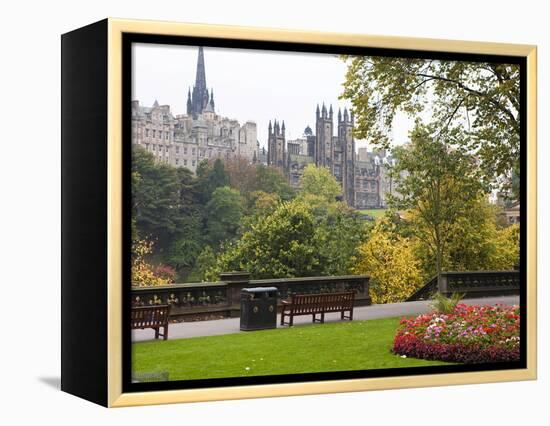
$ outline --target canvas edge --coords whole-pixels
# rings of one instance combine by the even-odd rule
[[[536,312],[537,242],[536,238],[537,202],[536,186],[537,180],[536,123],[537,97],[537,58],[536,46],[531,45],[417,38],[316,32],[202,24],[196,24],[108,18],[108,104],[108,266],[108,406],[112,407],[285,396],[436,386],[528,380],[536,380]],[[527,369],[494,371],[328,381],[164,391],[122,393],[122,159],[122,33],[135,33],[286,42],[293,42],[334,45],[363,46],[391,49],[402,49],[515,56],[527,58],[527,163],[528,213],[527,246],[528,263],[527,268]]]

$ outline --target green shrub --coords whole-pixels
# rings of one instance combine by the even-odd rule
[[[443,314],[449,314],[453,312],[460,301],[464,296],[464,294],[454,293],[449,297],[447,297],[442,294],[438,292],[433,296],[433,298],[429,305],[435,312]]]

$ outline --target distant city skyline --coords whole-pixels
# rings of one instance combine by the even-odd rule
[[[205,47],[204,52],[207,88],[213,88],[216,104],[215,113],[241,122],[254,121],[257,125],[257,136],[261,147],[267,147],[268,124],[270,120],[285,121],[287,140],[300,138],[307,124],[314,129],[316,107],[324,102],[328,108],[331,103],[336,117],[338,109],[351,108],[348,101],[338,99],[342,91],[347,65],[335,55],[329,54],[305,53]],[[132,100],[138,100],[142,106],[151,106],[156,101],[162,105],[169,105],[173,114],[185,114],[188,89],[194,85],[198,50],[196,46],[158,45],[137,43],[132,46],[133,71]],[[393,139],[396,144],[405,143],[412,121],[400,114],[394,122]],[[355,146],[373,148],[365,141],[357,140]]]

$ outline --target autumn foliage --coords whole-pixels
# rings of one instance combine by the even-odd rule
[[[169,284],[173,282],[175,272],[172,268],[162,265],[154,267],[146,261],[146,255],[153,253],[153,242],[149,240],[136,239],[132,245],[132,265],[131,269],[132,285],[136,287],[156,286]]]
[[[414,252],[414,244],[412,240],[401,236],[389,228],[391,226],[386,217],[377,222],[366,241],[359,246],[359,251],[354,272],[358,274],[366,274],[370,276],[370,294],[373,303],[394,303],[403,301],[424,283],[420,263]]]

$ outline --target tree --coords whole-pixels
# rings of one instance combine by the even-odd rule
[[[519,225],[512,226],[500,229],[497,224],[497,212],[495,206],[489,204],[486,197],[480,197],[476,200],[473,200],[466,216],[458,220],[452,229],[448,244],[447,256],[443,260],[443,265],[446,270],[460,271],[477,270],[500,270],[513,269],[519,260]]]
[[[168,250],[167,261],[177,269],[182,276],[194,266],[198,254],[203,246],[202,225],[202,217],[197,213],[181,217],[177,230],[177,234],[172,241]]]
[[[205,208],[206,229],[207,239],[211,245],[217,246],[222,242],[236,236],[239,228],[243,211],[243,199],[238,191],[227,186],[217,188],[214,192],[210,200]]]
[[[317,255],[317,249],[314,245],[315,219],[305,204],[298,202],[287,202],[279,205],[271,215],[257,220],[247,232],[235,244],[227,246],[225,252],[221,254],[215,267],[207,275],[207,280],[215,277],[221,272],[229,270],[245,270],[251,273],[252,277],[257,279],[290,277],[315,275],[319,267],[319,261]]]
[[[361,217],[358,211],[349,207],[343,202],[334,202],[330,203],[326,202],[320,203],[312,202],[310,208],[316,219],[316,226],[314,238],[318,253],[320,268],[320,275],[345,275],[351,273],[354,265],[354,260],[357,256],[360,243],[366,239],[368,225]]]
[[[132,212],[137,232],[141,237],[153,236],[157,238],[157,244],[162,248],[166,247],[177,228],[179,216],[179,203],[180,199],[178,174],[175,168],[165,164],[156,163],[153,155],[137,145],[132,148]]]
[[[510,269],[515,268],[519,265],[520,259],[520,225],[515,224],[498,230],[497,233],[497,246],[496,255],[494,261],[495,263],[493,267],[495,269]]]
[[[389,136],[396,113],[400,111],[412,116],[417,116],[430,108],[434,121],[440,129],[456,129],[471,137],[460,140],[470,150],[476,153],[481,160],[485,178],[494,183],[496,178],[503,177],[511,178],[511,171],[519,175],[520,127],[520,71],[518,65],[477,62],[406,58],[353,56],[342,58],[349,63],[342,97],[351,101],[355,115],[355,135],[383,147],[389,148]],[[520,191],[516,185],[513,190]],[[508,180],[508,189],[512,182]],[[518,197],[519,192],[513,194]]]
[[[409,145],[394,150],[397,161],[392,172],[400,195],[389,197],[388,201],[393,208],[412,211],[410,223],[412,233],[428,247],[435,260],[435,272],[440,276],[443,260],[447,252],[447,245],[454,228],[462,218],[467,217],[472,205],[472,200],[477,200],[483,189],[480,180],[479,171],[473,157],[466,150],[460,140],[462,133],[454,131],[446,131],[444,135],[439,134],[433,126],[425,126],[418,122],[412,133]]]
[[[210,199],[213,193],[217,188],[229,185],[229,177],[225,169],[223,161],[218,158],[212,164],[206,160],[200,162],[196,170],[197,178],[197,189],[199,196],[200,203],[205,206]]]
[[[392,226],[386,217],[378,221],[368,236],[368,240],[359,246],[354,272],[360,274],[366,274],[370,275],[369,292],[373,303],[392,303],[401,302],[407,298],[423,284],[423,279],[420,262],[416,257],[414,251],[414,243],[409,239],[401,236],[392,230]]]
[[[336,197],[342,193],[340,185],[332,175],[328,168],[320,167],[319,168],[310,164],[305,168],[300,181],[301,183],[301,193],[319,196],[330,202],[335,201]]]
[[[185,168],[176,168],[179,185],[179,198],[178,219],[177,226],[169,246],[166,261],[175,267],[179,274],[181,279],[185,280],[187,274],[193,266],[196,258],[203,245],[203,216],[202,207],[200,204],[200,193],[197,187],[197,180],[193,175],[191,171]]]
[[[257,185],[255,190],[278,195],[282,201],[288,201],[294,198],[295,192],[280,171],[272,167],[261,164],[257,166]]]
[[[219,254],[216,264],[205,273],[205,280],[216,280],[221,272],[231,270],[244,270],[250,272],[253,279],[295,277],[321,275],[341,275],[351,273],[353,257],[357,255],[357,247],[364,236],[364,223],[356,212],[340,202],[329,203],[317,196],[315,205],[301,198],[286,202],[277,203],[274,208],[261,215],[254,216],[248,228],[239,240],[224,246],[224,250]]]
[[[198,184],[197,180],[191,171],[186,168],[180,167],[176,169],[179,186],[179,214],[182,216],[193,216],[199,213],[200,209],[200,193],[198,189]]]
[[[171,283],[171,280],[161,276],[155,270],[146,260],[146,256],[153,252],[153,242],[145,239],[137,239],[132,242],[131,271],[131,276],[132,286],[139,287],[154,286],[165,285]]]
[[[277,206],[281,201],[280,197],[274,193],[267,193],[263,191],[255,191],[250,193],[248,198],[247,214],[253,221],[255,217],[260,215],[265,216],[271,213]]]
[[[256,165],[251,163],[246,157],[237,156],[225,161],[225,169],[228,176],[229,184],[231,187],[238,190],[242,196],[247,197],[254,191],[257,190],[258,184],[258,169]]]
[[[195,270],[189,275],[193,279],[201,281],[208,281],[207,275],[208,271],[215,268],[217,259],[216,253],[214,251],[209,245],[206,245],[197,257]],[[215,277],[214,281],[220,277]]]

